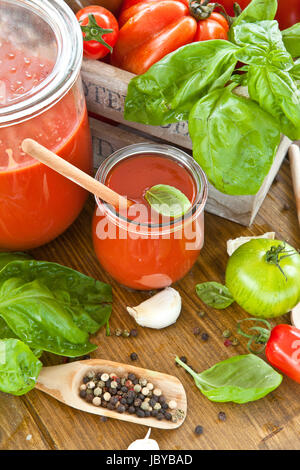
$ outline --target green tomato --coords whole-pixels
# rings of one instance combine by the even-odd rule
[[[254,239],[239,247],[232,255],[229,260],[226,270],[226,285],[236,302],[245,310],[252,315],[263,318],[276,317],[285,314],[295,307],[300,301],[300,256],[298,252],[289,245],[277,240],[258,239]]]

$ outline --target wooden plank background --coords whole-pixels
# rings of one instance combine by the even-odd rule
[[[247,228],[206,213],[205,246],[195,266],[187,276],[175,285],[183,299],[183,312],[176,324],[166,329],[157,331],[138,327],[138,338],[106,337],[103,329],[91,339],[100,347],[92,356],[126,363],[130,362],[129,355],[134,351],[138,353],[139,359],[136,365],[176,375],[184,383],[188,400],[188,414],[185,423],[178,430],[166,431],[153,429],[152,434],[162,449],[172,450],[189,449],[300,449],[300,408],[299,397],[300,385],[287,378],[278,389],[262,400],[245,405],[212,403],[199,392],[190,376],[173,362],[175,354],[186,356],[191,366],[197,371],[201,371],[230,356],[247,352],[244,341],[237,347],[224,347],[222,333],[226,329],[235,330],[236,320],[245,317],[245,313],[235,305],[224,311],[218,311],[205,307],[195,294],[195,284],[212,279],[223,283],[227,259],[226,250],[227,239],[245,235],[261,234],[267,231],[275,231],[278,238],[286,240],[296,247],[300,248],[300,238],[288,161],[285,160],[278,179],[273,185],[252,227]],[[34,390],[22,397],[15,397],[0,393],[0,449],[126,449],[133,440],[145,437],[147,427],[111,420],[104,423],[97,417],[69,408],[41,392]],[[111,283],[113,287],[114,299],[111,328],[135,328],[135,322],[126,312],[126,305],[136,305],[150,294],[130,291],[118,285],[100,267],[93,252],[90,227],[94,203],[91,197],[81,215],[68,231],[50,244],[31,252],[36,259],[58,262],[101,280]],[[205,342],[193,335],[193,329],[196,325],[209,334],[209,340]],[[62,359],[46,353],[42,359],[46,365],[61,363]],[[200,437],[194,434],[195,425],[203,425],[204,433]],[[219,422],[217,416],[220,411],[226,412],[227,422]],[[198,317],[199,310],[207,312],[203,318]],[[279,321],[289,321],[287,316]]]

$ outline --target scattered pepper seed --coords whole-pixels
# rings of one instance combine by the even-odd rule
[[[122,336],[122,337],[126,338],[130,336],[130,332],[129,331],[125,329],[124,331],[123,329]]]
[[[208,333],[202,333],[201,338],[203,341],[207,341],[209,338],[209,337]]]
[[[108,418],[105,416],[101,416],[100,420],[103,422],[107,422]]]
[[[200,335],[201,330],[200,327],[195,327],[193,330],[193,334],[196,336]]]
[[[232,345],[232,342],[228,339],[224,341],[224,345],[227,347],[228,347]]]
[[[224,412],[219,412],[218,417],[219,421],[221,421],[225,422],[227,417],[226,418],[226,413]]]
[[[180,359],[183,363],[187,364],[187,358],[185,356],[181,356]]]
[[[119,337],[120,336],[122,335],[122,330],[118,329],[116,329],[115,332],[115,336]]]
[[[133,362],[134,361],[138,360],[138,356],[137,353],[133,352],[132,354],[131,352],[130,358]]]
[[[223,337],[226,338],[230,338],[232,333],[231,332],[230,330],[225,330],[223,333]]]
[[[285,203],[282,210],[285,211],[289,211],[290,209],[290,205],[286,203]]]
[[[232,341],[232,345],[234,346],[238,346],[239,344],[239,340],[237,338],[233,338]]]
[[[132,329],[130,332],[130,336],[135,337],[138,335],[138,330],[136,329]]]
[[[203,311],[199,311],[198,313],[199,317],[203,318],[205,316],[205,312]]]
[[[203,427],[201,425],[197,425],[199,426],[196,426],[195,430],[195,434],[199,435],[203,434]]]

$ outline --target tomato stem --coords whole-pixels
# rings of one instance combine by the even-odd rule
[[[85,26],[81,26],[81,28],[82,32],[86,34],[82,37],[84,41],[89,41],[93,40],[98,42],[104,46],[108,48],[111,53],[113,52],[113,48],[108,44],[106,42],[103,38],[103,35],[106,34],[113,33],[113,29],[105,29],[101,27],[98,25],[94,15],[89,13],[88,18],[88,24]]]
[[[225,9],[221,4],[215,2],[210,4],[210,0],[189,0],[189,7],[191,16],[192,16],[198,21],[204,20],[209,18],[213,12],[215,8],[221,8],[222,10],[221,14],[225,17],[229,24],[230,26],[232,23],[232,19],[227,13]]]
[[[268,341],[269,340],[272,328],[270,324],[267,320],[263,319],[252,318],[248,318],[238,322],[237,327],[237,333],[249,339],[247,346],[249,351],[254,354],[259,354],[263,352]],[[241,325],[245,322],[249,322],[250,321],[255,323],[255,325],[249,328],[249,332],[252,334],[247,333],[243,330]],[[256,325],[257,322],[261,322],[265,324],[266,328]],[[253,344],[262,346],[254,349],[252,347]]]
[[[285,258],[293,256],[298,253],[298,252],[292,249],[290,250],[286,250],[286,246],[284,242],[283,244],[276,246],[272,246],[270,250],[266,252],[266,260],[268,263],[276,265],[285,278],[286,282],[287,281],[287,277],[279,263]]]

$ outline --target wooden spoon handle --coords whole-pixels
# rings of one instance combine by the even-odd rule
[[[292,177],[295,197],[296,201],[298,220],[300,226],[300,150],[298,146],[299,145],[292,144],[289,149],[289,157]]]
[[[131,202],[84,172],[35,141],[31,139],[25,139],[22,143],[22,150],[28,154],[62,175],[115,207],[124,209],[130,207]]]

